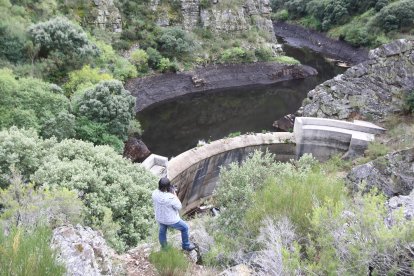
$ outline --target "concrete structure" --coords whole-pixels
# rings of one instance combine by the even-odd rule
[[[368,122],[355,120],[351,122],[320,118],[308,117],[297,117],[295,121],[294,132],[296,143],[296,154],[299,159],[304,153],[310,153],[316,158],[321,161],[325,161],[335,154],[342,154],[344,159],[362,155],[367,147],[369,142],[374,140],[376,134],[384,133],[385,129]]]
[[[216,186],[221,168],[235,162],[240,163],[256,150],[267,150],[276,155],[276,159],[283,162],[299,158],[306,153],[310,153],[320,161],[325,161],[335,154],[342,154],[343,158],[351,158],[363,154],[370,141],[374,140],[374,135],[383,133],[385,129],[364,121],[358,121],[350,122],[310,117],[296,117],[293,133],[283,132],[267,133],[265,134],[259,133],[218,140],[213,142],[187,151],[170,160],[165,157],[152,154],[142,164],[157,176],[162,177],[167,174],[173,184],[178,186],[178,195],[183,204],[183,212],[186,213],[197,207],[206,199],[211,196]]]
[[[146,158],[142,163],[143,166],[152,173],[160,178],[166,176],[167,174],[168,159],[169,158],[154,154],[152,154]]]
[[[202,201],[211,196],[216,185],[221,167],[229,164],[233,162],[240,162],[247,158],[249,154],[256,150],[267,150],[272,153],[276,153],[276,158],[280,161],[287,161],[295,158],[295,148],[294,135],[291,133],[268,133],[264,134],[258,133],[259,134],[244,135],[232,138],[218,140],[211,143],[185,152],[170,160],[168,167],[168,176],[173,184],[178,185],[178,195],[184,206],[183,211],[187,212],[200,205]]]

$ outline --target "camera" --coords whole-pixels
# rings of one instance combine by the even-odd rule
[[[179,188],[175,185],[170,185],[169,190],[170,193],[176,193],[178,189]]]

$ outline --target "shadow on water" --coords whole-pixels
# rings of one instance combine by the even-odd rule
[[[301,80],[292,80],[269,85],[257,85],[245,87],[217,90],[213,93],[184,96],[170,102],[164,103],[150,107],[138,113],[137,118],[141,123],[144,129],[143,140],[152,152],[165,156],[171,157],[176,155],[196,146],[199,140],[206,141],[220,139],[234,132],[246,133],[251,132],[271,131],[273,122],[287,114],[295,112],[300,106],[308,91],[312,90],[315,86],[343,72],[344,70],[327,61],[322,55],[306,49],[295,48],[285,45],[284,50],[288,56],[296,57],[301,63],[317,68],[319,75]]]

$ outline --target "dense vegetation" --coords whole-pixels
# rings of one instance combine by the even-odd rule
[[[307,155],[300,160],[292,163],[274,163],[274,156],[257,152],[240,166],[234,164],[222,172],[220,178],[220,185],[216,191],[215,203],[222,208],[221,215],[207,224],[207,230],[213,235],[215,242],[206,260],[212,265],[227,265],[239,262],[243,255],[255,251],[258,255],[256,259],[264,270],[264,275],[301,275],[305,274],[328,275],[367,275],[371,272],[379,275],[394,274],[409,275],[413,270],[409,248],[414,236],[414,221],[405,219],[401,212],[390,213],[387,209],[385,196],[375,190],[365,194],[349,194],[346,190],[344,183],[338,175],[339,163],[329,163],[322,165]]]
[[[305,26],[321,31],[328,31],[330,35],[347,41],[357,46],[364,46],[375,47],[397,37],[406,36],[413,36],[414,24],[414,2],[410,0],[371,0],[367,1],[345,0],[271,0],[275,20],[291,20],[296,21]]]

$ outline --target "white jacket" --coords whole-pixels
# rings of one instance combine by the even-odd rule
[[[152,198],[154,206],[155,214],[155,218],[157,222],[162,224],[169,225],[174,224],[180,221],[179,211],[182,207],[181,203],[177,196],[171,193],[167,192],[163,192],[157,189],[152,192]]]

